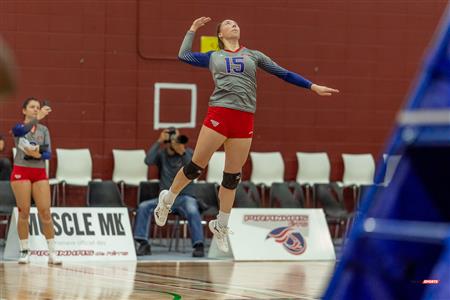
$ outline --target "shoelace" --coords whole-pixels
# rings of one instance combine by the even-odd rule
[[[221,235],[234,234],[234,232],[228,227],[220,227],[216,222],[215,228]]]
[[[171,205],[161,205],[160,208],[159,212],[160,211],[162,210],[160,209],[164,209],[168,211],[168,213],[169,213],[173,212],[171,210]]]
[[[28,255],[29,251],[27,250],[24,250],[20,251],[20,257],[23,258],[24,258]]]

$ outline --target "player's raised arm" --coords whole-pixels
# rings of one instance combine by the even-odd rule
[[[208,17],[202,17],[195,20],[194,21],[189,30],[186,34],[179,51],[178,55],[179,59],[185,62],[195,66],[208,68],[209,64],[210,56],[212,52],[204,53],[196,52],[192,52],[192,46],[195,34],[198,29],[203,26],[212,19]]]

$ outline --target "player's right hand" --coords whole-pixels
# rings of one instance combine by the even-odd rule
[[[47,116],[52,110],[49,106],[43,106],[39,111],[37,115],[37,119],[40,120],[41,120]]]
[[[195,20],[194,21],[191,26],[190,31],[194,31],[194,32],[199,28],[203,26],[210,21],[211,21],[211,18],[209,17],[201,17]]]

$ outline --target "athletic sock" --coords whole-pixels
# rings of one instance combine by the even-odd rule
[[[20,240],[20,250],[22,251],[26,250],[30,250],[29,249],[28,239],[22,239],[24,240]]]
[[[217,219],[220,226],[224,228],[228,227],[228,223],[230,215],[230,213],[226,213],[221,211],[220,210],[218,216],[217,214]]]
[[[178,195],[174,193],[173,193],[171,189],[169,189],[168,193],[166,195],[163,200],[164,203],[168,205],[172,206],[175,200]]]
[[[47,239],[48,248],[49,252],[54,252],[55,250],[55,243],[54,239]]]

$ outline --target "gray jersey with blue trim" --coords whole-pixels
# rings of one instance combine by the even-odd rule
[[[45,160],[41,159],[26,159],[26,154],[18,147],[20,138],[24,138],[28,140],[32,145],[48,145],[48,149],[47,152],[51,153],[50,142],[50,137],[48,129],[46,126],[37,123],[35,132],[30,131],[22,137],[17,136],[14,138],[15,144],[17,150],[16,154],[14,158],[14,165],[25,167],[41,168],[45,168]]]
[[[252,50],[242,47],[235,52],[222,50],[205,53],[191,52],[195,32],[188,31],[184,39],[179,52],[179,58],[183,61],[196,66],[203,67],[208,67],[212,73],[215,84],[215,89],[210,98],[209,105],[211,106],[224,107],[254,113],[256,109],[256,71],[258,67],[290,83],[309,89],[312,83],[299,75],[282,68],[261,52],[256,50]]]

